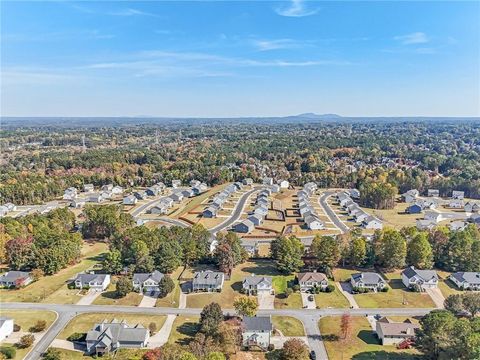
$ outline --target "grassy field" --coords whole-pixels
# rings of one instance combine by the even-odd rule
[[[212,196],[216,193],[219,192],[229,185],[229,183],[225,183],[225,184],[218,185],[213,187],[199,196],[194,197],[190,200],[188,202],[181,211],[178,212],[175,217],[179,217],[193,210],[203,203],[202,202],[211,196]]]
[[[274,328],[280,330],[284,336],[305,336],[305,333],[303,323],[299,320],[295,318],[287,316],[273,316],[272,321]]]
[[[76,332],[87,332],[93,328],[94,324],[102,322],[104,320],[111,321],[112,319],[125,320],[129,325],[142,324],[146,329],[152,321],[157,324],[157,329],[160,329],[165,321],[166,316],[156,315],[128,314],[98,313],[90,313],[88,314],[82,314],[77,316],[71,320],[58,336],[59,339],[65,339],[70,335]]]
[[[396,203],[394,209],[384,210],[378,210],[367,208],[361,208],[366,212],[378,217],[380,220],[384,221],[385,225],[399,229],[409,226],[413,226],[416,224],[416,220],[423,218],[423,214],[406,214],[405,210],[410,204],[405,203],[401,202],[402,203]]]
[[[180,292],[180,288],[178,279],[183,269],[183,267],[178,267],[170,276],[175,283],[175,287],[173,291],[163,298],[158,298],[156,303],[156,307],[178,307],[179,305]]]
[[[1,347],[5,346],[6,347],[10,346],[15,347],[16,351],[16,355],[15,356],[12,360],[23,360],[27,354],[31,349],[31,347],[22,349],[18,348],[16,348],[14,344],[6,342],[2,342],[2,343],[0,346]]]
[[[84,360],[93,359],[93,357],[88,356],[81,352],[77,351],[68,350],[57,348],[56,348],[60,353],[60,359],[63,360]]]
[[[343,268],[335,268],[333,271],[333,273],[335,281],[339,282],[350,281],[351,275],[359,272],[359,270]]]
[[[37,281],[19,290],[0,290],[0,299],[4,302],[39,302],[58,303],[59,300],[67,298],[61,292],[57,293],[57,290],[61,289],[69,279],[73,278],[76,274],[89,268],[99,261],[99,256],[107,250],[107,245],[104,243],[96,243],[92,244],[85,244],[82,250],[84,257],[79,263],[64,269],[54,275],[42,277]],[[59,296],[58,300],[56,296]]]
[[[4,310],[0,309],[0,316],[10,317],[14,319],[14,323],[20,326],[22,331],[27,331],[32,326],[39,320],[45,320],[47,323],[47,328],[54,322],[56,318],[56,313],[49,311],[25,310]]]
[[[341,360],[346,359],[367,360],[407,360],[420,359],[416,350],[412,349],[408,350],[398,350],[393,346],[383,346],[379,344],[379,341],[374,334],[367,320],[363,317],[357,317],[353,316],[351,319],[351,330],[346,339],[342,338],[340,327],[341,317],[324,317],[320,319],[319,325],[321,333],[325,340],[324,343],[330,360]]]
[[[173,324],[168,343],[177,343],[183,345],[188,344],[198,331],[198,326],[199,316],[177,316]]]
[[[323,292],[319,294],[315,294],[315,300],[317,307],[322,308],[347,308],[351,306],[348,301],[345,297],[339,290],[336,286],[334,291],[330,293]]]
[[[275,297],[274,304],[274,308],[277,309],[300,309],[304,306],[303,305],[300,293],[292,293],[288,298],[284,298],[283,296],[277,294]]]
[[[464,291],[459,290],[456,286],[452,281],[448,279],[451,273],[446,271],[437,270],[437,273],[439,277],[438,287],[439,287],[441,291],[445,298],[446,298],[451,295],[460,294],[464,293],[462,292]]]
[[[406,289],[400,280],[390,280],[389,283],[390,291],[385,292],[358,294],[354,295],[356,301],[361,308],[432,308],[436,307],[429,294],[413,292]]]
[[[102,293],[94,300],[93,304],[98,305],[108,305],[131,306],[138,306],[141,301],[143,296],[140,294],[135,292],[131,292],[122,298],[117,298],[116,293],[116,283],[118,279],[117,277],[114,277],[106,291]]]

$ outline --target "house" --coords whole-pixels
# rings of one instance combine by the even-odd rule
[[[476,213],[478,214],[473,214],[469,217],[468,221],[471,223],[475,224],[480,225],[480,213]]]
[[[251,221],[255,226],[257,226],[261,225],[264,219],[262,215],[254,213],[255,214],[250,215],[247,219]]]
[[[251,256],[257,256],[258,254],[258,242],[249,240],[241,239],[241,246],[246,250],[250,257]]]
[[[383,223],[379,220],[376,218],[372,216],[367,216],[362,222],[362,226],[366,229],[382,229],[383,227]]]
[[[192,192],[193,190],[194,195],[198,195],[206,191],[208,187],[207,186],[205,183],[202,183],[198,186],[192,187]]]
[[[459,220],[455,221],[454,221],[449,224],[449,227],[451,231],[461,231],[465,229],[467,225],[467,223],[463,221]]]
[[[16,205],[10,202],[3,205],[3,206],[7,208],[8,212],[16,211],[17,209]]]
[[[356,222],[361,223],[362,223],[370,217],[371,216],[362,210],[359,211],[361,212],[355,212],[354,218]]]
[[[233,228],[235,232],[242,233],[249,233],[254,230],[255,226],[253,222],[251,220],[247,219],[237,224],[233,226]]]
[[[189,183],[189,184],[193,189],[193,187],[197,187],[202,183],[198,180],[192,179]]]
[[[436,225],[436,222],[432,220],[426,219],[420,219],[416,220],[416,228],[419,230],[429,230],[433,229]]]
[[[270,344],[270,340],[273,329],[273,327],[270,316],[260,316],[250,317],[244,316],[242,324],[242,345],[244,348],[249,350],[258,349],[265,351],[267,351]]]
[[[169,196],[169,198],[171,198],[175,203],[179,203],[183,200],[184,196],[183,194],[179,192],[180,193],[175,193]]]
[[[270,190],[271,188],[272,193],[276,193],[280,192],[280,186],[276,184],[272,184],[274,185],[271,185]]]
[[[124,189],[120,186],[114,186],[111,191],[112,194],[114,195],[118,195],[123,193],[124,191]]]
[[[394,322],[387,318],[383,317],[376,322],[376,332],[378,337],[383,345],[396,345],[408,339],[413,339],[415,336],[415,330],[420,328],[419,324],[414,324],[408,320],[401,322]]]
[[[99,274],[79,273],[76,277],[73,282],[74,282],[75,288],[82,289],[91,289],[97,291],[104,291],[109,286],[110,282],[110,274]]]
[[[249,178],[246,178],[242,180],[242,183],[247,186],[252,186],[253,184],[253,179]]]
[[[86,199],[84,198],[75,198],[77,199],[73,199],[70,204],[70,207],[78,209],[84,207],[86,203]]]
[[[195,196],[195,193],[193,189],[187,189],[183,190],[180,194],[185,198],[189,198]]]
[[[439,190],[437,189],[428,189],[427,192],[427,196],[430,197],[439,197],[440,195]]]
[[[167,214],[168,210],[168,207],[164,204],[154,205],[150,210],[149,208],[149,213],[152,214]]]
[[[0,206],[0,217],[3,217],[7,215],[8,213],[8,208],[5,206]]]
[[[269,186],[273,185],[273,178],[269,177],[265,177],[264,179],[263,177],[263,185],[267,185]]]
[[[423,210],[422,206],[417,203],[414,204],[409,206],[405,211],[406,213],[411,214],[418,214],[422,212]]]
[[[218,207],[213,205],[208,207],[203,211],[202,216],[206,218],[213,218],[217,216]]]
[[[106,199],[103,194],[104,193],[97,193],[89,196],[88,201],[90,202],[97,203],[101,203],[106,201]]]
[[[243,183],[241,182],[236,182],[233,184],[237,189],[238,190],[242,190],[243,188]]]
[[[459,191],[453,190],[452,193],[452,199],[456,199],[463,200],[465,196],[464,191]]]
[[[159,206],[163,207],[168,208],[172,207],[174,203],[174,200],[170,197],[164,197],[160,199]]]
[[[113,184],[105,184],[107,185],[103,185],[101,188],[102,191],[108,192],[112,192],[113,188]]]
[[[164,274],[156,270],[151,273],[137,273],[133,274],[133,289],[141,293],[146,293],[159,292],[159,284],[161,280],[164,276]]]
[[[242,287],[248,295],[254,292],[259,292],[268,293],[273,295],[274,293],[272,286],[272,277],[262,276],[257,276],[253,275],[245,277],[242,283]]]
[[[355,204],[357,204],[350,198],[345,201],[344,200],[342,205],[341,205],[344,210],[346,210],[350,205]]]
[[[147,193],[144,191],[137,191],[132,194],[139,200],[143,200],[147,198]]]
[[[464,203],[463,200],[457,199],[453,199],[449,201],[448,206],[448,207],[458,209],[460,209],[464,207]]]
[[[63,196],[63,200],[72,200],[76,198],[77,196],[77,189],[73,187],[69,187],[71,188],[66,189]]]
[[[305,224],[307,225],[308,229],[313,230],[319,230],[324,228],[324,224],[317,216],[313,215],[306,215],[304,221],[305,219]]]
[[[438,283],[438,276],[435,270],[421,270],[417,269],[416,270],[414,266],[410,266],[402,272],[402,281],[405,287],[417,289],[423,291],[428,288],[436,288]]]
[[[19,271],[10,271],[0,276],[0,287],[4,287],[8,288],[13,287],[22,287],[27,285],[30,284],[33,280],[29,272]]]
[[[156,186],[154,186],[147,188],[145,191],[146,195],[151,196],[156,196],[158,195],[160,191],[159,190]]]
[[[339,200],[339,204],[340,206],[345,208],[345,207],[354,202],[349,196],[347,196],[343,197],[343,198]]]
[[[93,192],[94,190],[94,185],[92,184],[84,184],[83,189],[84,192]]]
[[[360,191],[358,189],[354,188],[352,189],[350,189],[349,192],[350,197],[354,199],[359,199],[360,197]]]
[[[192,283],[192,288],[194,292],[200,291],[204,291],[211,292],[216,291],[220,292],[223,287],[225,276],[223,272],[216,272],[209,270],[197,272],[194,275]]]
[[[268,214],[268,209],[267,205],[260,204],[256,206],[255,207],[253,211],[254,214],[257,214],[264,217]]]
[[[426,211],[424,217],[425,220],[429,220],[435,223],[439,223],[440,221],[444,220],[443,216],[441,213],[433,211]]]
[[[325,289],[328,285],[328,280],[325,274],[317,272],[305,272],[303,273],[299,273],[297,276],[298,283],[302,292],[304,292],[314,288],[320,288]]]
[[[402,194],[402,197],[406,203],[410,203],[415,202],[419,194],[418,190],[414,189],[410,189],[412,190],[408,190],[406,193]]]
[[[451,281],[455,283],[457,287],[463,290],[467,290],[466,289],[478,291],[480,290],[480,272],[456,272],[451,274],[449,278]]]
[[[179,188],[177,187],[181,186],[181,180],[175,179],[177,180],[172,180],[171,185],[172,183],[172,188]]]
[[[0,342],[4,340],[10,336],[13,332],[14,328],[14,321],[12,318],[6,317],[0,317]]]
[[[289,182],[286,180],[280,180],[279,179],[278,184],[280,187],[280,188],[284,189],[288,189],[289,187]]]
[[[351,275],[351,284],[353,288],[358,288],[369,289],[374,291],[378,291],[382,289],[387,285],[385,280],[378,274],[373,272],[364,272],[360,273],[356,273]]]
[[[475,212],[479,212],[480,210],[480,203],[471,202],[467,202],[464,206],[464,211],[467,212],[473,213]]]
[[[86,337],[86,352],[98,356],[115,351],[121,348],[145,348],[147,345],[150,337],[149,330],[138,324],[134,326],[130,326],[124,321],[120,321],[113,319],[110,323],[105,320],[101,323],[94,325],[93,329],[87,332]]]
[[[137,203],[138,199],[133,195],[129,195],[125,197],[124,196],[123,203],[125,205],[135,205]]]

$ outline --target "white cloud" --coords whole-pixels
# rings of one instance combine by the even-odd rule
[[[281,49],[289,49],[298,48],[310,45],[312,45],[306,42],[298,41],[291,39],[276,39],[274,40],[252,40],[252,44],[260,51],[265,51]]]
[[[303,17],[312,15],[316,14],[319,10],[318,8],[314,9],[308,9],[305,5],[304,0],[292,0],[290,6],[284,6],[276,8],[275,10],[278,15],[290,17]]]
[[[152,13],[146,12],[132,8],[124,8],[126,9],[121,9],[116,11],[110,12],[109,15],[118,16],[126,16],[124,17],[133,16],[150,16],[157,17],[157,15]]]
[[[405,45],[416,44],[428,43],[429,39],[425,33],[421,32],[413,32],[415,33],[407,34],[408,35],[395,36],[394,39],[400,42]]]

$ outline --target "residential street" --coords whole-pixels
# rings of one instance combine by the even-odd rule
[[[348,226],[345,225],[331,208],[329,204],[327,202],[328,198],[334,194],[335,194],[335,191],[325,191],[319,198],[319,203],[321,207],[322,207],[324,211],[336,227],[343,233],[348,232],[349,230]]]

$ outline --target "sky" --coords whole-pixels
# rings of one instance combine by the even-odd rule
[[[1,111],[1,116],[162,116],[195,117],[282,116],[308,112],[339,114],[345,116],[480,116],[480,1],[440,1],[220,1],[9,1],[1,0]]]

